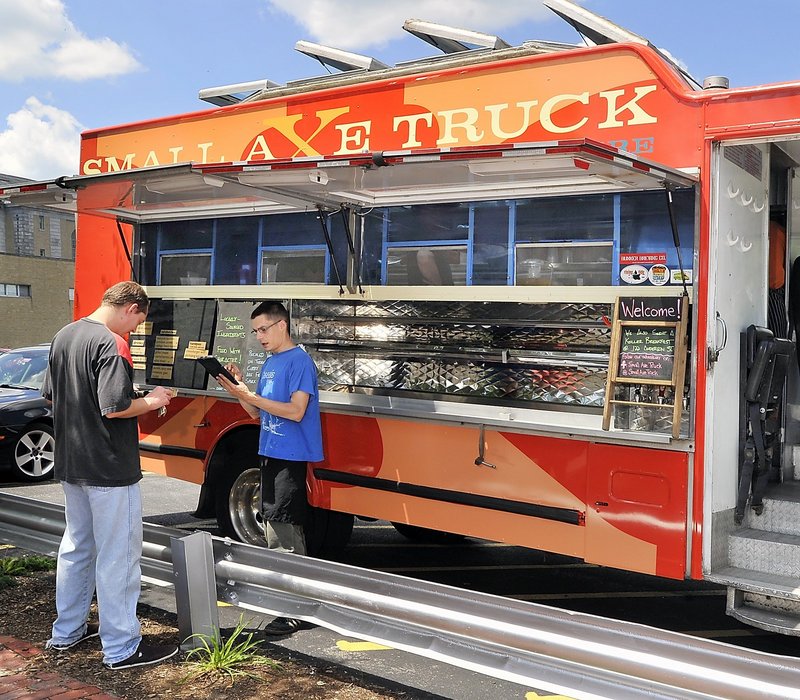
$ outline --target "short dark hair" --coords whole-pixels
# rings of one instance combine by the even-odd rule
[[[145,291],[138,283],[131,281],[125,281],[116,284],[106,290],[102,298],[102,304],[106,306],[126,306],[130,304],[136,304],[140,312],[146,313],[149,309],[149,299]]]
[[[260,302],[253,310],[250,315],[251,320],[259,316],[264,315],[274,321],[282,320],[286,321],[288,331],[289,327],[289,314],[286,308],[281,302],[272,300]]]

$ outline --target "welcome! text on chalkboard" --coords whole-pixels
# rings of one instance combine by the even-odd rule
[[[678,297],[643,297],[639,298],[627,297],[620,297],[618,305],[618,321],[661,321],[671,323],[679,323],[682,319],[682,299]]]

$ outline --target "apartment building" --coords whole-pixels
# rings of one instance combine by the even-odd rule
[[[74,266],[76,237],[75,216],[68,214],[30,207],[14,206],[0,201],[0,347],[12,347],[49,342],[57,331],[73,319]],[[0,187],[29,182],[24,178],[0,174]]]

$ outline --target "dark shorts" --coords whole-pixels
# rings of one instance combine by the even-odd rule
[[[308,506],[306,487],[306,478],[307,462],[303,462],[261,457],[260,463],[261,471],[261,500],[262,514],[265,520],[305,526],[307,518]]]

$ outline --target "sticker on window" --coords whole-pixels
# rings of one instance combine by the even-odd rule
[[[667,284],[670,280],[670,269],[663,265],[654,265],[650,267],[648,275],[649,280],[653,285],[660,286]]]
[[[647,280],[648,276],[648,271],[644,266],[636,264],[634,265],[629,265],[621,269],[620,276],[621,281],[626,284],[641,284]]]
[[[691,269],[681,270],[677,269],[673,269],[671,272],[671,278],[670,280],[671,284],[692,284],[693,278]]]

